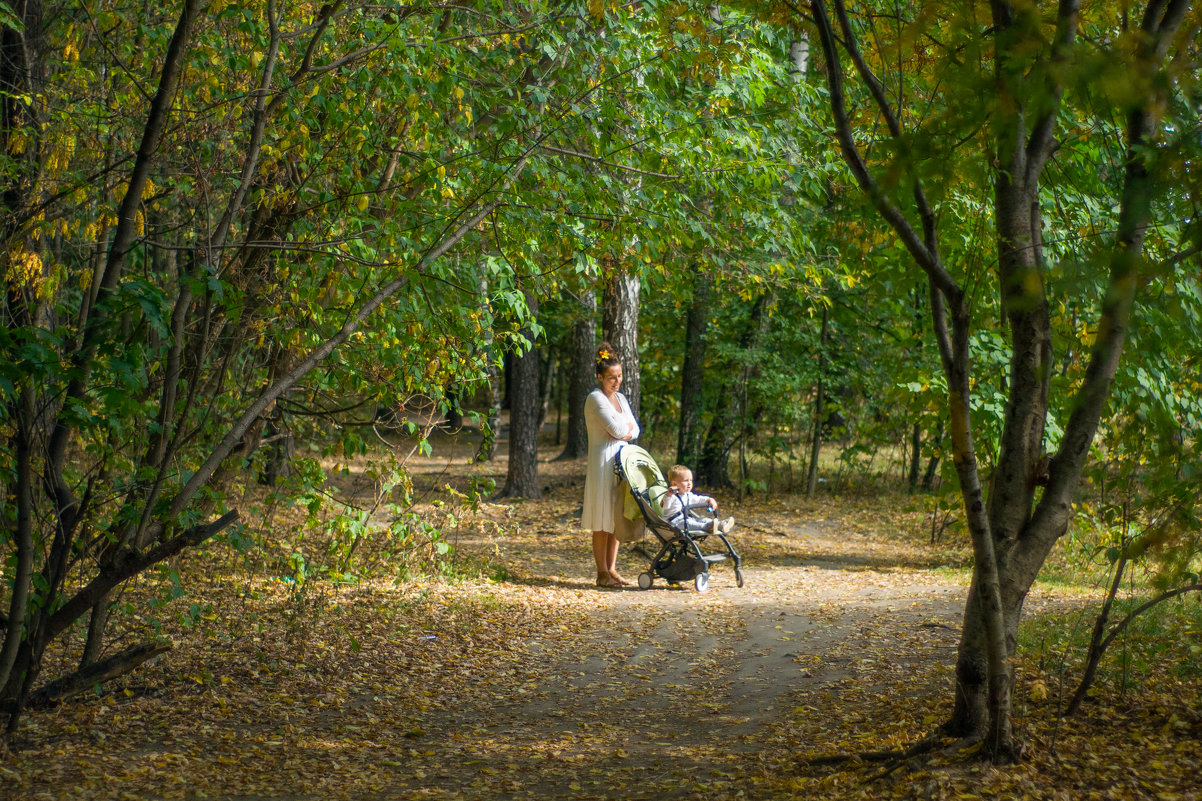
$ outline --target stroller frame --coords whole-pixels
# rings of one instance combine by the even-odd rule
[[[640,589],[650,589],[657,577],[674,584],[692,581],[697,592],[705,592],[709,585],[711,566],[729,560],[734,562],[736,586],[744,587],[744,576],[741,567],[741,558],[725,534],[718,529],[715,523],[710,531],[700,532],[689,531],[687,521],[697,506],[684,508],[686,521],[680,526],[673,525],[658,511],[658,499],[667,492],[667,484],[650,454],[638,445],[623,445],[615,460],[615,470],[620,481],[626,482],[646,525],[660,542],[660,550],[650,561],[649,568],[637,577]],[[707,553],[701,545],[712,535],[722,542],[722,550]]]

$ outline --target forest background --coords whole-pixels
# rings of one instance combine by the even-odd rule
[[[878,4],[486,3],[431,8],[388,3],[58,2],[1,2],[4,141],[3,572],[0,695],[13,734],[25,709],[124,675],[166,647],[152,638],[128,646],[130,621],[145,616],[121,591],[138,576],[158,576],[179,597],[178,556],[203,545],[254,553],[275,535],[245,520],[245,487],[270,486],[268,504],[299,505],[331,538],[317,560],[298,549],[286,568],[293,580],[358,580],[419,548],[446,555],[437,519],[416,513],[404,450],[383,429],[406,431],[426,454],[430,424],[480,426],[479,460],[489,460],[506,405],[509,449],[505,484],[468,494],[538,498],[538,432],[554,419],[569,458],[585,447],[579,399],[591,384],[598,333],[618,349],[646,440],[735,497],[797,491],[811,495],[889,479],[929,498],[933,531],[971,543],[974,569],[958,651],[954,712],[940,730],[1004,763],[1018,757],[1009,708],[1023,600],[1052,549],[1069,531],[1110,570],[1112,594],[1138,569],[1141,592],[1126,608],[1187,597],[1199,589],[1197,509],[1202,288],[1199,284],[1197,12],[1189,2],[1103,3]],[[327,487],[354,459],[372,454],[373,501],[364,508],[342,506]],[[1110,640],[1104,619],[1082,657],[1087,674]]]

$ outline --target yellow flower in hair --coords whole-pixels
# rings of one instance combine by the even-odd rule
[[[605,349],[599,351],[598,356],[599,360],[607,360],[611,358],[611,352]]]

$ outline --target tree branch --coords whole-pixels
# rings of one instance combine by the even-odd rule
[[[1110,260],[1110,273],[1100,313],[1098,328],[1083,381],[1073,400],[1071,413],[1050,471],[1049,484],[1032,517],[1032,525],[1046,525],[1063,532],[1071,510],[1070,503],[1107,399],[1126,338],[1142,265],[1144,239],[1151,216],[1152,189],[1145,148],[1159,121],[1158,110],[1161,105],[1161,92],[1141,97],[1139,104],[1129,112],[1127,128],[1127,161],[1120,207],[1117,236]],[[1151,10],[1160,3],[1153,0],[1143,22],[1145,37],[1133,67],[1153,72],[1162,66],[1169,44],[1179,28],[1190,4],[1188,0],[1170,0],[1162,18],[1157,19]]]
[[[167,49],[157,91],[151,105],[136,158],[123,199],[117,214],[117,221],[97,299],[97,304],[117,287],[122,275],[125,258],[137,230],[137,213],[167,121],[184,59],[184,53],[197,15],[203,0],[185,0],[178,24]]]
[[[903,134],[900,122],[885,93],[884,85],[871,70],[864,59],[845,7],[844,0],[835,0],[835,8],[844,37],[844,46],[850,57],[860,78],[869,90],[895,142],[899,147],[899,155],[903,142]],[[912,192],[922,225],[925,245],[933,254],[937,254],[937,241],[935,235],[935,218],[934,213],[927,199],[921,183],[917,176],[912,176]]]
[[[941,291],[950,296],[959,296],[962,291],[940,262],[937,252],[933,252],[919,236],[900,209],[890,199],[871,175],[854,139],[847,110],[841,63],[838,54],[836,41],[826,9],[824,0],[815,0],[811,3],[813,19],[819,31],[819,37],[827,66],[830,103],[837,137],[844,159],[860,187],[870,198],[886,222],[890,224],[920,267],[928,274]]]
[[[186,0],[179,20],[165,55],[158,89],[151,105],[127,188],[118,213],[118,220],[104,270],[99,282],[93,310],[103,309],[103,301],[119,284],[128,251],[136,229],[137,211],[161,140],[183,64],[186,46],[202,0]],[[77,503],[62,476],[62,467],[68,442],[74,428],[61,415],[54,425],[47,448],[46,471],[51,493],[55,496],[60,518]],[[76,374],[68,384],[62,403],[63,408],[69,408],[74,400],[83,397],[89,381],[91,359],[99,346],[98,333],[100,327],[96,315],[91,315],[81,322],[80,346],[72,359]]]
[[[1189,592],[1202,591],[1202,583],[1196,583],[1166,591],[1160,595],[1146,602],[1130,612],[1124,618],[1106,637],[1101,643],[1100,650],[1104,652],[1119,634],[1139,615],[1156,605],[1172,598]]]
[[[1079,0],[1059,0],[1056,31],[1053,39],[1050,68],[1043,71],[1049,85],[1048,93],[1052,99],[1050,105],[1036,120],[1027,144],[1026,173],[1025,179],[1028,185],[1038,181],[1043,169],[1054,150],[1054,130],[1065,86],[1061,76],[1068,57],[1068,52],[1074,43],[1079,20]]]
[[[232,510],[211,523],[195,526],[145,552],[139,552],[128,549],[114,559],[111,566],[103,570],[51,616],[47,622],[45,636],[47,640],[53,639],[63,632],[101,598],[118,585],[148,568],[179,553],[189,547],[195,547],[236,522],[240,516],[237,510]]]
[[[33,432],[36,416],[33,391],[28,385],[21,388],[16,404],[15,465],[16,481],[11,490],[15,496],[16,518],[12,532],[15,560],[8,616],[0,615],[0,627],[3,631],[3,646],[0,650],[0,691],[7,686],[27,629],[27,614],[35,557],[33,526]]]
[[[669,180],[680,180],[682,176],[656,172],[642,169],[609,161],[601,157],[544,144],[540,146],[545,151],[566,155],[604,165],[616,169],[641,175]]]
[[[258,169],[263,136],[269,116],[267,99],[279,52],[280,40],[276,0],[269,0],[267,12],[270,39],[259,84],[254,93],[256,99],[252,118],[251,135],[242,164],[242,171],[238,186],[227,205],[226,209],[213,234],[205,244],[204,260],[210,260],[214,248],[219,248],[224,244],[235,216],[242,206],[254,175]]]
[[[76,695],[89,691],[95,686],[123,676],[147,661],[172,649],[171,644],[146,643],[133,646],[41,687],[29,695],[25,707],[35,709],[50,707]]]

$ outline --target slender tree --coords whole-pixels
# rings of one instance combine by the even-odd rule
[[[711,295],[713,282],[708,273],[693,271],[689,281],[692,285],[692,296],[687,309],[684,333],[684,355],[681,369],[680,414],[677,448],[677,462],[686,465],[698,465],[701,453],[702,416],[705,406],[706,358],[706,334],[711,312]]]
[[[808,497],[813,497],[816,493],[818,481],[818,466],[822,443],[823,428],[825,424],[826,378],[825,374],[827,365],[826,348],[828,338],[830,310],[824,303],[822,310],[821,326],[818,347],[818,375],[814,393],[813,417],[810,454],[807,474],[806,491]]]
[[[581,19],[549,16],[487,23],[468,10],[418,10],[399,23],[388,15],[349,13],[342,0],[324,4],[267,2],[250,18],[237,7],[183,0],[170,6],[120,1],[102,5],[84,26],[70,2],[25,3],[19,26],[4,9],[2,40],[5,286],[0,391],[6,435],[0,442],[0,484],[14,507],[3,519],[0,543],[14,566],[0,633],[0,703],[14,729],[24,704],[47,689],[110,679],[155,652],[156,644],[106,656],[110,598],[127,580],[223,532],[240,518],[225,492],[247,464],[257,467],[266,419],[285,408],[315,419],[349,419],[376,400],[427,394],[484,372],[484,330],[508,348],[524,313],[522,296],[506,291],[480,302],[477,277],[442,258],[466,240],[487,253],[486,223],[504,231],[507,209],[539,147],[538,117],[555,111],[534,101],[515,110],[513,86],[547,93],[577,79],[572,70],[544,73],[531,85],[527,57],[489,48],[477,82],[447,67],[465,39],[497,35],[492,25],[521,24],[528,38],[561,45],[593,33]],[[39,687],[44,655],[86,616],[90,624],[79,671]],[[356,424],[332,434],[330,449],[344,455],[362,447]],[[424,103],[413,82],[437,90],[438,103]],[[475,154],[470,171],[459,172],[460,147]],[[561,89],[569,97],[591,89],[582,82]]]
[[[1023,600],[1055,541],[1066,532],[1074,494],[1118,365],[1145,259],[1143,249],[1157,189],[1151,145],[1162,134],[1161,117],[1171,106],[1171,86],[1182,65],[1167,63],[1190,4],[1184,0],[1151,0],[1135,29],[1124,30],[1125,16],[1090,47],[1102,47],[1138,89],[1107,98],[1126,121],[1120,161],[1109,166],[1116,174],[1117,227],[1108,252],[1100,255],[1107,276],[1088,368],[1067,406],[1071,410],[1051,463],[1047,488],[1037,494],[1035,480],[1043,455],[1053,369],[1041,179],[1059,147],[1055,129],[1065,115],[1064,98],[1077,66],[1088,69],[1077,39],[1082,16],[1077,0],[1063,0],[1045,15],[1036,7],[992,1],[988,29],[961,42],[990,66],[992,108],[955,107],[960,114],[982,114],[963,125],[983,125],[983,136],[967,138],[995,169],[990,175],[999,293],[1010,340],[1008,399],[991,492],[986,498],[971,423],[973,364],[970,343],[974,325],[970,295],[942,258],[939,216],[926,187],[948,173],[931,168],[931,156],[915,147],[934,143],[906,125],[922,125],[907,113],[912,95],[893,93],[872,66],[894,63],[890,55],[863,52],[861,32],[841,0],[834,0],[832,16],[824,0],[813,0],[811,10],[826,65],[831,113],[840,150],[856,181],[928,278],[934,331],[946,377],[953,456],[974,551],[974,567],[957,659],[954,713],[945,730],[971,741],[983,739],[994,760],[1011,761],[1020,752],[1011,724],[1012,663]],[[860,120],[883,124],[891,151],[889,180],[869,167]],[[851,116],[843,59],[851,62],[855,85],[871,105],[873,115]],[[932,3],[928,11],[954,20],[958,12]],[[1186,43],[1177,41],[1178,58],[1188,59]]]
[[[569,374],[567,378],[568,414],[567,437],[565,447],[559,458],[564,459],[573,459],[585,456],[588,448],[587,433],[583,412],[584,400],[595,386],[596,320],[596,295],[590,290],[581,294],[579,316],[572,324],[570,340]]]
[[[529,327],[523,331],[523,337],[530,343],[523,352],[513,355],[508,395],[510,417],[507,477],[499,497],[540,498],[541,494],[538,475],[538,441],[540,414],[539,354],[534,347],[535,332]],[[537,298],[527,291],[526,299],[527,307],[533,315],[537,313]]]

